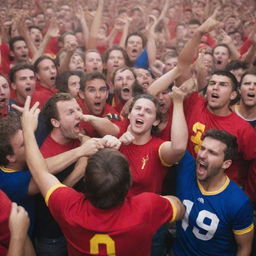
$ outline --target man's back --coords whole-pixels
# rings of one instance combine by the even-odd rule
[[[101,255],[119,255],[126,256],[134,255],[142,256],[150,255],[150,251],[152,236],[161,225],[175,218],[174,210],[168,200],[164,199],[157,195],[149,193],[144,193],[137,196],[126,199],[124,203],[110,209],[100,209],[93,206],[89,201],[84,198],[84,194],[79,193],[70,188],[62,187],[48,193],[46,199],[51,212],[61,227],[69,245],[69,254],[73,256],[88,255],[94,254]]]

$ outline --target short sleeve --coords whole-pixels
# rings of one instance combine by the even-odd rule
[[[240,209],[237,213],[235,217],[235,220],[233,224],[233,230],[234,234],[239,235],[241,235],[249,232],[254,228],[253,225],[253,209],[248,199],[246,202]]]

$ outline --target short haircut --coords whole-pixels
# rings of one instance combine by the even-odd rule
[[[256,76],[256,70],[254,69],[250,70],[249,70],[242,75],[241,78],[239,86],[241,86],[242,83],[245,76],[247,75],[251,75]]]
[[[156,108],[156,120],[160,120],[161,123],[162,119],[162,114],[160,110],[160,106],[159,102],[156,97],[153,96],[149,94],[137,94],[133,99],[132,104],[131,102],[129,109],[129,111],[130,113],[137,100],[142,99],[147,99],[153,102]],[[159,131],[158,130],[158,126],[152,126],[151,133],[152,135],[156,135]]]
[[[43,55],[39,57],[39,59],[38,57],[34,63],[34,69],[37,74],[39,71],[39,65],[42,61],[46,59],[51,60],[56,67],[57,69],[56,63],[54,59],[47,55]]]
[[[133,75],[135,80],[136,78],[136,74],[133,68],[126,66],[122,67],[121,67],[115,70],[112,77],[112,82],[114,85],[114,80],[117,73],[120,72],[124,72],[125,70],[129,70]]]
[[[134,33],[130,33],[127,37],[125,41],[125,46],[127,46],[129,38],[132,36],[137,36],[141,38],[142,39],[142,43],[143,49],[146,45],[146,40],[143,34],[139,32],[132,32]]]
[[[14,44],[18,41],[24,41],[26,44],[26,39],[25,41],[24,37],[20,36],[14,36],[16,37],[12,37],[9,42],[10,51],[14,51]]]
[[[223,130],[214,129],[210,129],[204,133],[202,139],[209,137],[213,139],[217,140],[225,144],[226,146],[226,148],[224,152],[224,160],[232,160],[236,158],[238,150],[237,140],[236,137],[227,132]]]
[[[60,92],[69,93],[68,84],[69,78],[72,76],[78,76],[80,79],[80,86],[81,88],[81,83],[83,76],[84,78],[85,73],[81,71],[65,71],[57,75],[56,82],[56,87]]]
[[[214,55],[214,53],[215,49],[220,46],[223,47],[225,47],[228,51],[229,56],[231,56],[231,51],[228,45],[223,43],[215,45],[212,51]]]
[[[45,117],[45,121],[46,125],[49,129],[52,129],[53,127],[51,121],[51,119],[54,119],[59,120],[59,113],[57,107],[57,103],[61,101],[69,101],[73,99],[73,97],[71,94],[67,93],[57,93],[51,97],[46,103],[43,107],[42,112],[43,116]]]
[[[119,46],[114,46],[110,48],[106,50],[106,51],[103,56],[103,63],[107,63],[107,62],[109,58],[110,53],[115,50],[118,51],[120,51],[121,52],[123,56],[125,61],[125,65],[128,66],[130,65],[130,61],[127,53],[126,50]]]
[[[32,29],[36,29],[39,30],[42,34],[42,31],[38,26],[34,25],[30,25],[28,28],[30,32]]]
[[[64,32],[59,38],[59,42],[64,43],[64,40],[67,35],[71,35],[75,36],[75,33],[68,31],[69,32]]]
[[[212,76],[214,75],[218,75],[225,76],[229,78],[230,78],[232,86],[233,91],[237,91],[238,87],[238,82],[236,78],[230,71],[224,70],[217,70],[213,72]]]
[[[28,69],[32,71],[34,72],[32,73],[35,73],[33,65],[32,65],[25,63],[20,63],[14,66],[10,69],[9,78],[10,78],[10,82],[15,83],[16,79],[16,76],[15,76],[18,71]]]
[[[8,159],[7,158],[8,155],[13,155],[13,149],[10,143],[11,138],[21,129],[21,126],[19,118],[17,114],[12,114],[7,116],[0,119],[0,166],[4,166],[6,167],[9,163]]]
[[[126,196],[129,189],[131,185],[131,176],[129,168],[129,164],[127,160],[119,151],[111,149],[102,149],[95,154],[90,157],[87,165],[84,178],[85,186],[84,190],[86,198],[97,208],[104,209],[109,209],[118,205],[124,202]]]
[[[83,78],[81,82],[81,85],[80,90],[83,91],[85,90],[87,82],[90,81],[97,79],[104,80],[106,83],[106,77],[104,76],[105,75],[99,72],[91,72],[93,73],[86,74]]]
[[[246,70],[248,68],[248,64],[246,62],[238,60],[232,60],[232,61],[228,63],[225,69],[229,71],[241,69]]]

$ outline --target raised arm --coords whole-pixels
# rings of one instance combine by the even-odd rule
[[[88,42],[88,49],[95,49],[96,47],[96,41],[97,35],[99,31],[101,24],[103,9],[104,5],[104,1],[102,0],[98,0],[98,6],[95,14],[92,23],[90,31],[90,34]]]
[[[181,73],[178,67],[176,67],[174,68],[163,75],[156,80],[151,84],[147,90],[148,90],[148,93],[155,96],[160,92],[167,89],[169,86],[180,74]]]
[[[162,160],[167,164],[172,164],[180,160],[184,154],[187,146],[188,136],[188,132],[187,125],[184,113],[183,105],[183,101],[186,94],[181,88],[174,86],[171,94],[173,105],[173,113],[171,131],[170,130],[171,136],[171,141],[163,143],[160,148],[159,153]]]

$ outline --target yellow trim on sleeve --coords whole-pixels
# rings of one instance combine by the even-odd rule
[[[240,230],[233,230],[233,233],[236,235],[242,235],[247,233],[253,230],[254,229],[254,225],[253,222],[250,226],[244,229]]]
[[[165,196],[161,196],[166,199],[167,199],[169,203],[171,204],[172,210],[172,217],[170,221],[168,222],[170,223],[176,220],[177,212],[177,207],[171,202],[172,201],[168,199],[169,198]]]
[[[66,187],[66,186],[60,183],[53,185],[47,192],[45,196],[45,202],[48,207],[48,202],[51,195],[54,191],[60,187]]]
[[[164,142],[159,146],[158,150],[158,154],[161,162],[163,166],[170,167],[174,164],[172,163],[170,164],[165,162],[162,158],[160,151],[160,150],[162,146],[165,142]]]

